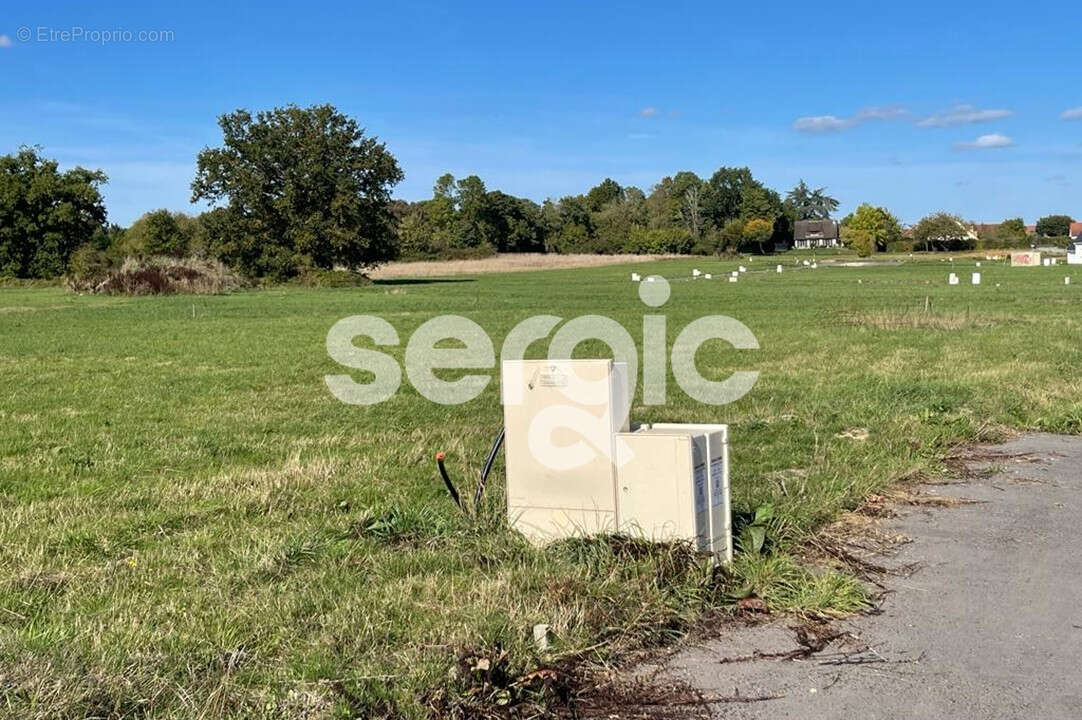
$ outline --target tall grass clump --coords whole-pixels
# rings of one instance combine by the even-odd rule
[[[74,292],[119,295],[208,294],[227,293],[242,287],[243,283],[240,277],[220,261],[196,257],[178,258],[163,256],[144,258],[127,257],[119,267],[111,267],[107,264],[88,261],[85,266],[77,265],[67,279],[68,285]]]

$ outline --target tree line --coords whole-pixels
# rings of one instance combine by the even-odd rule
[[[199,152],[190,200],[210,203],[211,209],[195,216],[161,209],[148,212],[124,229],[108,222],[100,189],[107,179],[101,171],[77,168],[64,172],[38,148],[26,147],[0,159],[0,276],[32,278],[96,272],[130,257],[193,256],[218,259],[249,277],[287,279],[310,270],[342,268],[358,272],[394,259],[459,258],[506,252],[687,254],[766,253],[790,246],[796,221],[829,219],[840,204],[822,188],[812,188],[802,181],[783,196],[754,177],[748,167],[720,167],[707,178],[685,170],[663,178],[648,191],[607,178],[586,192],[539,203],[487,188],[481,177],[442,175],[434,184],[432,197],[415,203],[391,199],[392,190],[404,177],[396,159],[379,139],[367,135],[357,122],[328,104],[304,108],[291,105],[254,114],[242,109],[219,117],[223,144]],[[861,254],[887,250],[956,249],[976,239],[962,219],[942,213],[927,217],[908,233],[887,209],[863,204],[841,221],[842,240]],[[986,242],[1020,243],[1027,235],[1020,219],[999,224]],[[1066,216],[1053,216],[1038,223],[1037,233],[1065,235],[1071,219]]]

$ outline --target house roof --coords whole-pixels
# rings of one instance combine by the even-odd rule
[[[835,239],[839,238],[838,229],[838,224],[835,220],[799,220],[794,223],[794,238],[798,240],[814,238]]]
[[[1077,238],[1082,236],[1082,222],[1071,222],[1069,230],[1069,236],[1072,238]]]

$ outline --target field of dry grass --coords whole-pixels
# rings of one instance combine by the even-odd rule
[[[465,275],[603,266],[617,264],[654,262],[658,260],[680,258],[676,255],[614,255],[517,253],[513,254],[502,254],[480,259],[436,261],[395,262],[380,267],[368,274],[374,279],[388,279],[412,277],[432,277],[450,275]]]

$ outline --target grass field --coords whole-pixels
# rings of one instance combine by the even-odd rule
[[[0,718],[259,718],[418,717],[535,699],[547,675],[512,681],[530,670],[579,659],[602,663],[640,645],[672,641],[706,611],[753,591],[778,610],[852,611],[862,604],[860,586],[842,573],[810,573],[789,558],[808,533],[868,494],[903,476],[934,472],[956,444],[1016,427],[1082,433],[1082,277],[1065,287],[1066,267],[1015,269],[984,262],[982,286],[947,287],[947,263],[928,258],[898,266],[755,272],[772,261],[755,260],[741,282],[685,281],[694,265],[718,277],[737,264],[702,259],[526,273],[388,280],[365,288],[265,290],[210,297],[78,297],[59,289],[0,289]],[[325,354],[325,335],[335,321],[352,314],[379,314],[403,337],[435,314],[456,313],[475,319],[498,344],[513,325],[534,313],[610,315],[639,338],[643,312],[630,271],[674,277],[666,313],[670,340],[692,319],[708,314],[729,314],[752,328],[762,348],[743,352],[711,342],[697,356],[702,374],[719,379],[740,368],[762,373],[751,394],[720,409],[695,404],[670,381],[669,405],[633,408],[634,420],[730,422],[735,510],[740,520],[767,502],[776,509],[766,554],[741,553],[728,580],[716,582],[677,549],[648,550],[619,542],[572,542],[535,550],[500,523],[502,476],[497,466],[485,519],[465,522],[442,490],[431,456],[444,449],[457,476],[473,478],[501,421],[495,378],[480,398],[464,406],[431,405],[408,386],[387,403],[367,408],[339,404],[324,385],[324,374],[344,372]],[[535,622],[553,626],[553,648],[539,657],[529,634]],[[954,268],[967,282],[972,260]]]

